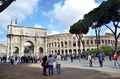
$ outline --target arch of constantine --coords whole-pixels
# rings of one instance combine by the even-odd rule
[[[8,44],[8,55],[11,55],[16,54],[20,56],[23,55],[28,54],[32,55],[35,54],[33,55],[42,54],[43,52],[46,53],[47,51],[47,46],[46,48],[47,44],[47,29],[39,28],[25,27],[12,25],[8,25],[8,32],[7,36]]]

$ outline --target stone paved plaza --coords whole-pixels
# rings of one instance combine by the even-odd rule
[[[0,79],[120,79],[120,67],[115,67],[113,66],[113,62],[111,62],[107,60],[105,60],[104,65],[102,68],[100,68],[98,63],[96,60],[93,64],[94,67],[89,67],[89,65],[87,61],[88,60],[82,60],[79,62],[78,60],[74,60],[72,64],[70,60],[66,60],[68,61],[62,61],[62,74],[59,76],[56,75],[56,72],[54,72],[54,76],[43,76],[42,73],[42,68],[40,64],[41,63],[29,64],[21,64],[13,65],[0,63]],[[53,70],[56,71],[56,69]]]

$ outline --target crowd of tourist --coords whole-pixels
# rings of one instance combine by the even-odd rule
[[[11,56],[7,57],[6,55],[0,58],[2,60],[0,61],[4,63],[4,64],[8,63],[12,65],[17,65],[19,62],[19,64],[28,63],[36,63],[41,62],[41,66],[43,67],[43,75],[46,76],[54,75],[54,61],[56,65],[55,68],[56,66],[56,71],[57,75],[60,75],[61,73],[61,61],[68,61],[66,60],[70,59],[72,64],[74,61],[74,60],[78,59],[77,60],[81,61],[81,59],[87,60],[89,63],[89,67],[93,67],[93,62],[97,60],[96,59],[98,60],[100,68],[101,67],[105,66],[104,65],[105,58],[105,54],[103,53],[98,53],[94,55],[95,54],[81,54],[75,55],[77,54],[66,55],[62,55],[59,53],[55,54],[57,55],[50,54],[48,57],[48,55],[40,56],[20,56],[22,57],[15,55],[16,56]],[[118,61],[119,54],[118,56],[117,52],[111,53],[110,51],[107,55],[110,62],[111,61],[113,60],[113,63],[114,67],[119,66],[120,68],[120,65]]]
[[[11,56],[7,57],[6,55],[0,58],[1,62],[5,63],[3,64],[10,63],[12,65],[14,65],[15,63],[15,65],[19,63],[19,64],[26,63],[38,63],[36,62],[41,61],[40,57],[36,56],[20,56],[22,57],[15,55],[16,56]]]

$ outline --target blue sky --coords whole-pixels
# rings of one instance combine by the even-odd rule
[[[69,31],[69,27],[80,19],[82,19],[84,15],[85,14],[92,10],[94,8],[100,5],[101,2],[105,0],[16,0],[16,1],[12,3],[9,7],[2,12],[0,14],[0,43],[7,44],[7,37],[6,39],[7,31],[7,25],[9,25],[12,18],[13,23],[14,25],[14,20],[16,17],[18,22],[17,25],[20,26],[35,27],[44,28],[48,29],[48,35],[54,34],[65,33]],[[90,30],[88,34],[89,35],[95,35],[94,31],[92,30]],[[101,33],[103,34],[107,31],[105,27],[103,27]]]

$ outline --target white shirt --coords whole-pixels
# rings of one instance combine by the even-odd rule
[[[88,55],[88,60],[89,62],[92,58],[91,55]]]
[[[59,55],[57,55],[56,60],[56,64],[61,64],[61,56]]]

